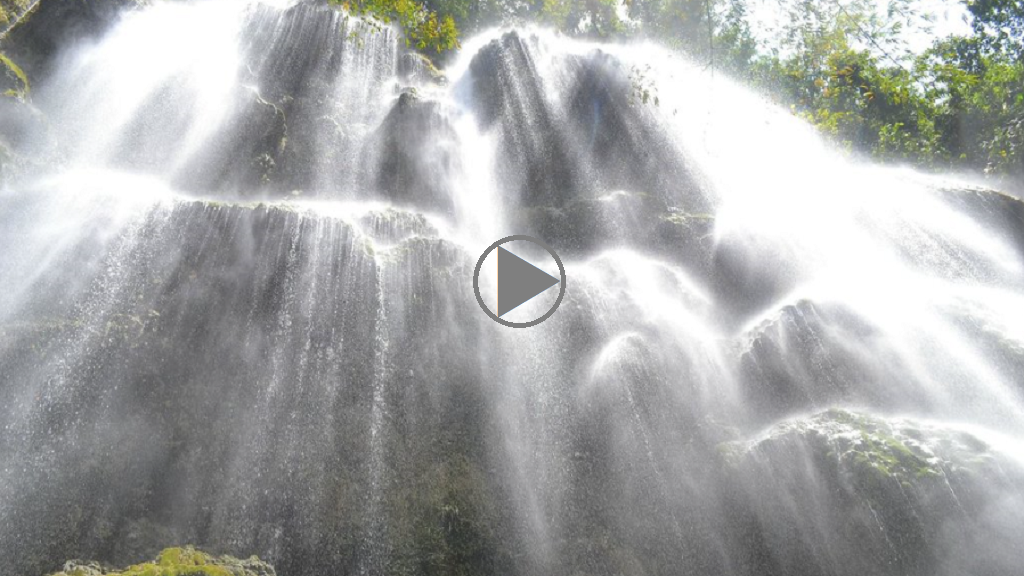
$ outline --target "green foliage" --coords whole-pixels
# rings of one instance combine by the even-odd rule
[[[600,38],[608,38],[622,33],[626,30],[618,12],[619,0],[543,0],[540,12],[540,19],[543,23],[548,24],[574,35],[582,35]]]
[[[530,19],[536,15],[537,7],[541,0],[512,1],[508,0],[423,0],[423,4],[427,9],[435,12],[441,17],[451,17],[461,34],[469,34],[502,23],[517,23]]]
[[[920,69],[934,82],[924,95],[936,102],[935,116],[937,124],[942,127],[941,144],[955,162],[982,170],[988,174],[1024,178],[1024,63],[1012,53],[992,50],[984,37],[976,36],[972,38],[953,38],[937,43],[922,59]]]
[[[630,80],[632,88],[632,98],[634,102],[638,102],[644,104],[652,103],[656,106],[660,106],[660,99],[657,93],[657,86],[650,77],[651,69],[649,65],[644,70],[634,66],[630,73]]]
[[[0,30],[11,25],[29,8],[30,4],[29,0],[0,0]]]
[[[886,162],[897,162],[935,170],[969,170],[991,176],[998,184],[1020,183],[1024,175],[1024,67],[1019,56],[1019,35],[1024,19],[1024,12],[1011,10],[1006,2],[994,8],[979,2],[967,4],[973,14],[994,14],[987,23],[975,20],[973,36],[947,38],[936,41],[932,48],[917,56],[908,55],[898,39],[903,26],[919,20],[910,4],[904,4],[895,23],[880,24],[866,6],[848,5],[837,12],[814,8],[806,3],[806,12],[794,13],[783,42],[772,54],[758,54],[741,75],[773,94],[844,149]]]
[[[350,13],[358,16],[367,18],[371,26],[395,23],[403,30],[407,44],[421,50],[432,50],[438,53],[459,47],[459,32],[452,15],[441,15],[415,0],[330,0],[332,4],[340,5]]]
[[[1001,51],[1020,59],[1024,54],[1024,3],[1019,0],[967,0],[966,5],[973,18],[972,24],[976,37],[994,51]]]

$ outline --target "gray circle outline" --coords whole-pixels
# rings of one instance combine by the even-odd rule
[[[484,252],[479,259],[474,270],[473,283],[474,290],[477,301],[482,310],[493,320],[502,325],[513,328],[526,328],[534,326],[548,319],[559,307],[564,297],[566,286],[566,276],[564,267],[562,262],[551,246],[538,238],[526,235],[513,235],[501,239],[490,245]],[[559,294],[555,303],[544,315],[529,322],[517,323],[502,319],[492,312],[485,304],[479,291],[479,274],[486,257],[493,251],[501,245],[516,240],[528,241],[543,247],[552,257],[558,266],[560,274],[560,287]]]

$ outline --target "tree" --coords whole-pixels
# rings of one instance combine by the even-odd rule
[[[459,32],[452,15],[441,15],[415,0],[329,0],[332,4],[340,5],[351,14],[368,18],[371,25],[396,23],[403,31],[408,45],[414,46],[420,50],[431,50],[438,53],[459,47]]]
[[[975,37],[991,51],[1012,55],[1018,58],[1024,56],[1024,3],[1019,0],[967,0],[966,5],[973,18],[973,26]]]

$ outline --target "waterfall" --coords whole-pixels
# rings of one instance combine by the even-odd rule
[[[124,565],[150,558],[161,548],[189,543],[242,557],[257,553],[285,575],[498,574],[1017,574],[1024,553],[1024,202],[966,181],[852,161],[824,143],[810,126],[742,86],[656,44],[588,44],[539,29],[495,29],[470,39],[441,75],[405,46],[399,34],[311,1],[154,2],[124,13],[102,35],[67,44],[33,94],[39,115],[14,145],[31,162],[0,193],[0,576],[46,575],[72,557]],[[475,261],[489,244],[511,234],[531,234],[550,242],[565,263],[568,290],[555,316],[531,329],[506,329],[481,313],[471,287]],[[635,71],[647,69],[659,103],[635,98]]]

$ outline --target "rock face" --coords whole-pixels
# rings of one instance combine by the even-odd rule
[[[707,202],[674,145],[638,104],[630,100],[629,70],[599,50],[585,56],[573,56],[557,76],[546,76],[536,61],[535,37],[511,31],[484,47],[474,58],[470,66],[479,122],[484,130],[496,130],[500,135],[498,171],[508,202],[514,206],[559,209],[574,201],[592,199],[615,190],[658,195],[659,200],[692,213],[706,213]],[[547,97],[553,88],[563,93],[564,98],[554,102]]]
[[[984,189],[944,189],[939,192],[952,205],[975,218],[989,231],[997,237],[1006,239],[1020,249],[1024,251],[1024,202],[1020,198]]]
[[[190,547],[183,548],[169,548],[162,551],[154,561],[133,565],[123,569],[108,568],[94,562],[68,561],[62,571],[51,576],[181,576],[185,575],[198,576],[277,576],[273,566],[260,560],[255,556],[242,560],[228,556],[215,557]]]
[[[630,247],[688,266],[698,277],[708,275],[714,249],[711,240],[714,221],[711,208],[713,201],[687,164],[687,155],[676,146],[645,105],[633,98],[628,68],[601,50],[567,56],[556,63],[537,60],[547,58],[536,36],[513,30],[488,43],[474,56],[469,66],[476,115],[481,130],[498,140],[495,163],[496,180],[514,228],[545,238],[561,253],[576,256],[592,255],[612,247]]]
[[[0,555],[19,558],[18,574],[50,571],[59,557],[85,556],[102,548],[104,561],[122,564],[180,541],[204,542],[235,553],[248,547],[272,556],[281,570],[326,574],[380,557],[367,543],[387,539],[393,552],[386,561],[408,567],[429,556],[437,567],[482,570],[513,554],[511,518],[499,472],[487,464],[480,445],[494,433],[485,427],[490,409],[482,397],[482,360],[461,344],[482,339],[471,286],[462,280],[474,264],[467,253],[440,237],[422,215],[395,210],[373,211],[347,221],[284,205],[241,205],[185,201],[143,212],[109,244],[102,238],[113,222],[99,223],[95,239],[59,256],[53,274],[80,280],[70,283],[49,275],[39,278],[39,291],[19,307],[23,315],[0,324],[0,374],[21,374],[28,387],[61,381],[50,418],[24,420],[0,440],[6,454],[20,436],[44,426],[52,449],[43,460],[23,461],[31,473],[6,486],[29,496],[4,508]],[[116,451],[85,428],[101,412],[118,442]],[[113,379],[133,382],[112,398],[92,383]],[[17,401],[19,387],[1,386],[5,419]],[[67,360],[76,365],[75,374],[58,375],[43,366]],[[80,354],[64,348],[68,338],[80,341]],[[386,410],[390,418],[374,423],[374,414]],[[259,500],[246,510],[230,503]],[[76,448],[58,446],[74,435]],[[18,525],[27,539],[6,531]]]
[[[362,159],[370,133],[388,111],[384,104],[370,98],[387,90],[396,70],[397,39],[390,27],[378,32],[361,29],[342,13],[323,2],[299,2],[283,11],[256,4],[252,10],[237,17],[243,18],[239,85],[234,97],[236,101],[223,126],[192,155],[174,179],[179,187],[209,194],[230,189],[240,196],[283,196],[302,189],[307,196],[352,197],[366,190]],[[149,115],[141,112],[136,118],[144,123]]]
[[[889,385],[886,375],[894,370],[904,369],[897,358],[866,354],[856,343],[881,337],[879,328],[850,310],[805,300],[783,306],[771,317],[749,331],[743,343],[742,368],[743,381],[750,401],[751,418],[766,424],[797,413],[820,410],[838,404],[864,404],[911,408],[912,401],[905,396],[905,387],[897,388]]]

